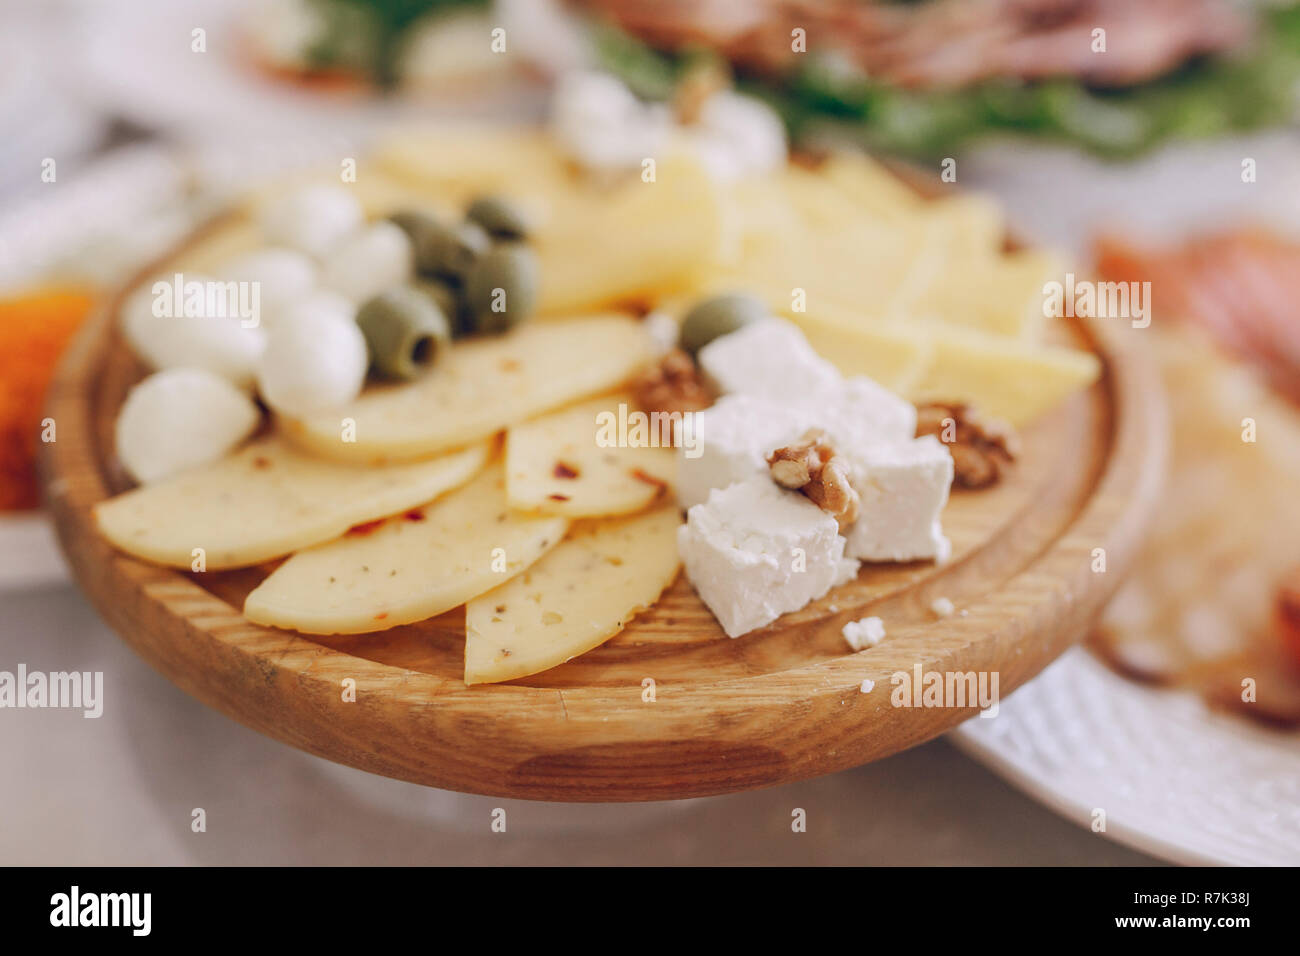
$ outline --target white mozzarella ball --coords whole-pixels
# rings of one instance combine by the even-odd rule
[[[219,459],[249,436],[259,424],[260,412],[254,401],[223,378],[199,368],[175,368],[155,373],[136,385],[128,394],[115,423],[116,454],[129,474],[141,484],[160,480],[188,468]]]
[[[140,358],[154,369],[185,367],[206,369],[241,387],[251,386],[265,341],[261,328],[247,326],[232,303],[227,302],[227,308],[214,310],[219,314],[206,314],[208,300],[189,299],[191,290],[208,290],[209,283],[228,288],[226,283],[196,274],[185,273],[180,296],[174,295],[174,277],[161,277],[154,283],[147,284],[127,299],[122,309],[122,326],[129,345]]]
[[[316,288],[281,312],[277,313],[275,320],[276,327],[291,324],[304,324],[311,325],[317,322],[330,319],[355,322],[357,305],[343,295],[328,289]]]
[[[552,128],[563,148],[582,165],[592,170],[615,170],[638,166],[648,157],[656,155],[667,140],[672,125],[670,111],[661,104],[644,104],[616,77],[600,72],[576,72],[564,76],[557,86],[552,102]]]
[[[337,243],[360,227],[364,221],[364,213],[356,197],[345,186],[313,185],[303,187],[267,201],[260,214],[262,230],[269,242],[294,248],[320,259]]]
[[[322,261],[321,283],[356,303],[360,303],[407,280],[412,275],[414,258],[413,246],[406,232],[392,222],[382,221],[370,225],[339,242]]]
[[[283,247],[267,247],[236,258],[222,268],[220,277],[235,281],[256,283],[259,318],[274,318],[314,289],[317,279],[317,266],[310,257],[299,251]]]
[[[288,321],[271,329],[259,370],[258,383],[261,394],[268,404],[277,411],[293,417],[300,417],[344,405],[358,396],[364,381],[368,364],[367,346],[363,335],[353,319],[322,313],[308,320]]]
[[[746,175],[770,171],[784,166],[788,152],[784,126],[779,116],[769,107],[757,99],[729,92],[720,92],[712,96],[703,104],[697,124],[686,128],[687,134],[694,142],[706,167],[721,180],[730,181]]]

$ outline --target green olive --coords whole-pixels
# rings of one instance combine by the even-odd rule
[[[412,243],[417,271],[426,275],[462,279],[478,257],[489,249],[491,238],[481,225],[471,222],[448,225],[423,212],[408,210],[393,214],[389,219],[406,232]]]
[[[434,360],[438,352],[451,338],[451,326],[447,317],[429,294],[410,286],[398,286],[365,302],[358,311],[356,320],[366,340],[372,367],[383,376],[399,379],[411,379]]]
[[[503,243],[494,246],[478,260],[466,278],[465,299],[473,319],[473,330],[480,333],[494,333],[506,331],[526,319],[535,308],[538,296],[539,270],[536,258],[531,250],[521,244]]]
[[[681,347],[693,355],[715,339],[768,316],[769,312],[763,304],[752,296],[741,294],[726,294],[704,300],[695,305],[684,318],[681,329],[680,340]]]
[[[518,206],[498,197],[486,196],[473,200],[466,213],[466,219],[479,225],[495,238],[517,240],[526,238],[530,230],[527,218]]]
[[[457,338],[471,331],[471,324],[468,319],[468,311],[464,302],[463,289],[458,283],[444,279],[418,277],[411,281],[411,287],[431,298],[448,320],[453,338]]]

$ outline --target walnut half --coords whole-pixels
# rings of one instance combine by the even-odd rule
[[[634,394],[639,405],[647,411],[674,412],[698,411],[708,407],[713,403],[713,394],[700,378],[694,363],[690,356],[680,349],[674,348],[665,354],[658,363],[645,371],[634,383]]]
[[[821,429],[810,429],[793,444],[776,450],[767,459],[773,480],[783,487],[801,492],[820,508],[835,517],[841,529],[858,519],[860,507],[860,497],[849,481],[849,467],[845,460],[837,456]]]
[[[983,416],[968,404],[954,402],[933,402],[918,405],[917,437],[934,435],[947,445],[954,461],[954,485],[971,489],[987,487],[1000,480],[1020,453],[1018,438],[1010,425],[1000,420]]]

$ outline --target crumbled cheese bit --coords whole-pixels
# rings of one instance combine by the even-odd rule
[[[842,629],[842,634],[855,653],[867,647],[876,646],[884,637],[886,632],[881,618],[873,616],[850,622],[844,625]]]
[[[861,683],[860,688],[860,692],[865,694],[869,693],[873,690],[875,685],[873,680],[865,679]]]
[[[930,606],[933,613],[940,618],[946,618],[952,616],[955,611],[954,603],[949,599],[945,597],[939,597],[934,600]]]
[[[678,321],[665,311],[659,310],[650,313],[642,320],[644,329],[651,341],[656,356],[661,357],[677,347],[680,333],[680,327]]]

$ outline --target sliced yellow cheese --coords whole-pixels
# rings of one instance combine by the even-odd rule
[[[553,227],[536,235],[534,243],[539,258],[541,281],[539,311],[546,314],[574,313],[698,287],[722,257],[726,240],[722,210],[723,190],[696,161],[666,156],[658,165],[653,183],[636,178],[605,195],[596,194],[566,208]]]
[[[425,508],[387,520],[380,525],[294,554],[246,597],[244,615],[256,623],[320,634],[373,632],[429,618],[460,605],[522,572],[562,539],[568,527],[567,519],[550,516],[532,516],[513,511],[506,504],[504,474],[500,464],[491,465],[469,484]]]
[[[421,462],[372,468],[324,461],[300,452],[276,435],[256,440],[226,458],[118,496],[96,506],[94,514],[99,529],[112,544],[140,558],[175,567],[194,568],[200,558],[207,571],[254,565],[339,536],[353,526],[421,505],[468,481],[487,462],[491,443],[478,443],[456,452]]]
[[[1035,343],[935,321],[883,323],[857,320],[846,310],[824,307],[804,314],[787,310],[786,315],[800,327],[814,348],[847,375],[863,373],[913,401],[932,399],[968,401],[988,413],[1022,426],[1051,409],[1071,393],[1094,383],[1101,373],[1100,360],[1091,352]]]
[[[1001,251],[1006,235],[1006,228],[1000,205],[992,197],[976,193],[963,192],[926,201],[921,207],[919,218],[941,239],[950,257],[955,260],[986,257]]]
[[[837,186],[854,204],[858,212],[869,217],[892,221],[905,221],[921,212],[926,202],[914,189],[883,165],[857,150],[833,153],[817,170],[820,175]]]
[[[577,185],[566,157],[553,138],[541,129],[503,127],[499,125],[465,124],[441,126],[393,135],[378,143],[369,160],[379,170],[411,187],[462,208],[476,197],[489,193],[513,196],[559,192]]]
[[[1024,425],[1051,409],[1070,394],[1095,382],[1101,374],[1101,361],[1091,352],[1029,343],[974,330],[936,325],[915,328],[915,333],[928,339],[934,346],[931,360],[923,375],[908,392],[909,399],[957,399],[975,403],[982,412],[1008,420],[1015,425]]]
[[[682,520],[676,508],[669,506],[631,517],[584,522],[576,526],[568,539],[526,571],[509,582],[469,602],[466,609],[465,683],[470,684],[500,682],[544,671],[596,647],[621,631],[637,612],[652,605],[675,578],[679,565],[675,534]]]
[[[909,309],[914,316],[935,318],[956,325],[969,325],[989,332],[1036,341],[1046,324],[1043,284],[1061,275],[1061,262],[1052,253],[1041,250],[1019,250],[1005,255],[977,257],[951,263],[941,275],[910,302]]]
[[[574,517],[593,517],[634,513],[666,499],[675,483],[676,455],[671,445],[673,435],[671,419],[652,419],[638,408],[630,395],[621,393],[588,401],[513,427],[507,432],[505,460],[508,502],[515,508]],[[655,431],[651,424],[660,420],[661,428]]]
[[[798,312],[787,310],[785,315],[798,325],[815,351],[832,362],[844,376],[865,375],[896,393],[905,394],[917,385],[932,359],[934,346],[928,337],[919,336],[886,324],[867,326],[860,322],[853,324],[850,316],[833,306],[823,304],[816,312]]]
[[[305,419],[285,421],[284,430],[291,439],[318,454],[332,459],[370,463],[417,459],[485,438],[505,428],[569,402],[621,386],[652,357],[652,344],[639,322],[626,316],[601,316],[560,322],[528,323],[503,336],[478,339],[452,346],[422,378],[410,383],[373,386],[346,407]]]

